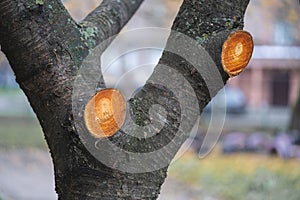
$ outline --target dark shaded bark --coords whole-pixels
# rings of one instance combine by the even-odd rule
[[[6,55],[16,75],[17,81],[26,95],[38,118],[43,129],[53,160],[55,171],[56,190],[60,199],[156,199],[167,173],[167,166],[153,172],[135,173],[123,172],[106,166],[93,157],[86,149],[79,138],[78,131],[75,127],[72,110],[72,102],[73,82],[77,74],[79,66],[92,48],[119,31],[134,13],[142,1],[122,0],[105,1],[80,24],[75,22],[66,11],[60,1],[44,0],[42,4],[32,0],[0,0],[0,39],[1,49]],[[145,86],[129,103],[131,115],[138,125],[146,125],[150,123],[149,114],[149,108],[155,104],[163,105],[167,111],[167,125],[153,137],[141,139],[122,134],[117,134],[110,140],[116,142],[126,150],[133,152],[148,152],[158,149],[167,144],[173,139],[180,126],[180,117],[184,113],[173,93],[163,86],[154,84],[169,76],[172,81],[172,74],[166,74],[162,65],[166,65],[180,74],[187,80],[195,92],[199,110],[195,110],[194,104],[187,105],[191,119],[186,126],[187,131],[182,133],[171,152],[166,151],[161,157],[157,157],[169,162],[187,136],[189,128],[195,118],[222,86],[222,84],[217,84],[208,89],[207,78],[211,84],[221,75],[223,84],[228,78],[221,65],[221,47],[230,32],[243,27],[243,16],[249,0],[186,0],[181,7],[172,29],[187,35],[204,47],[209,54],[199,64],[196,71],[195,64],[185,58],[185,53],[191,52],[191,48],[197,51],[194,44],[177,42],[181,36],[176,32],[171,34],[165,51],[157,67]],[[189,96],[187,88],[178,83],[173,83],[178,85],[180,93],[179,97],[185,98]],[[220,70],[215,71],[205,68],[207,62],[212,59]],[[141,164],[137,166],[147,170],[147,166]],[[136,131],[129,126],[129,131]]]
[[[291,117],[289,126],[289,130],[292,134],[292,136],[294,139],[294,143],[299,144],[300,144],[300,94],[299,92],[297,100],[293,108],[292,114]]]

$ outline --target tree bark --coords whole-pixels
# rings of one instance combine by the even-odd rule
[[[289,130],[292,134],[292,137],[294,137],[294,143],[299,145],[300,143],[300,94],[299,92],[297,100],[293,108],[291,117],[289,125]]]
[[[41,125],[54,162],[56,190],[60,199],[156,199],[167,173],[167,166],[154,171],[148,170],[144,163],[137,166],[145,169],[144,173],[130,173],[108,167],[96,159],[85,147],[79,137],[78,130],[75,126],[72,110],[72,100],[73,84],[80,66],[91,50],[106,39],[118,33],[138,8],[142,0],[106,0],[81,23],[76,23],[58,0],[29,1],[25,0],[0,0],[0,39],[1,49],[7,57],[15,73],[17,81],[27,97]],[[110,140],[116,142],[125,150],[141,153],[154,151],[167,144],[174,136],[180,127],[179,121],[184,111],[180,110],[180,106],[172,91],[153,83],[161,82],[167,77],[172,80],[172,74],[167,74],[163,67],[168,66],[183,76],[189,83],[195,93],[198,104],[197,111],[194,105],[187,105],[191,119],[186,125],[188,130],[194,119],[223,85],[217,84],[207,87],[207,81],[213,84],[219,75],[223,83],[229,78],[222,68],[221,59],[222,46],[228,35],[232,32],[243,27],[243,18],[249,0],[185,0],[182,5],[172,27],[175,32],[171,34],[164,53],[152,75],[143,88],[136,96],[129,101],[131,115],[137,125],[145,126],[150,123],[149,108],[153,105],[158,104],[164,106],[167,112],[167,125],[153,137],[142,139],[121,133],[114,136]],[[204,48],[208,53],[199,64],[196,71],[194,61],[185,59],[185,56],[190,58],[189,52],[197,51],[193,44],[176,42],[181,41],[178,32],[187,35]],[[173,84],[178,84],[180,97],[185,98],[189,96],[187,87],[181,87],[179,82]],[[187,137],[188,132],[182,132],[181,136],[173,148],[177,150]],[[176,151],[172,151],[160,156],[168,162],[172,159]],[[204,68],[209,60],[213,60],[218,70]],[[101,87],[105,87],[103,80],[99,80]],[[128,126],[128,131],[135,131],[133,127]]]

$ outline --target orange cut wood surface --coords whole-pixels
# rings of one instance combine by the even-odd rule
[[[226,71],[229,76],[235,76],[242,72],[248,64],[251,58],[254,46],[253,41],[251,34],[245,31],[240,30],[232,33],[229,36],[223,45],[222,52],[222,63],[225,73]]]
[[[84,118],[86,126],[90,133],[95,137],[100,138],[105,137],[109,137],[115,134],[120,128],[123,124],[125,120],[126,114],[126,102],[121,92],[115,89],[103,89],[97,93],[90,99],[85,108],[84,114]]]

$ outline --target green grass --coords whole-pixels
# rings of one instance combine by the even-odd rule
[[[42,131],[38,122],[35,118],[31,117],[0,117],[0,148],[25,148],[29,147],[40,148],[46,148],[46,144]]]
[[[199,199],[202,199],[201,196],[211,196],[221,200],[278,200],[286,199],[293,200],[300,200],[300,165],[299,161],[293,160],[282,160],[278,158],[259,155],[245,154],[221,155],[217,149],[211,155],[203,160],[199,160],[195,154],[189,153],[185,155],[180,159],[170,166],[169,176],[173,177],[182,181],[187,184],[200,189]]]

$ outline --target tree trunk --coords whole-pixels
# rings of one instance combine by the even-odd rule
[[[80,67],[91,50],[102,42],[120,31],[141,4],[142,0],[106,0],[81,23],[76,23],[69,15],[59,0],[30,1],[26,0],[0,0],[0,40],[1,48],[7,57],[15,73],[17,81],[27,97],[42,127],[54,164],[56,189],[59,199],[156,199],[166,176],[168,165],[152,170],[159,161],[149,162],[150,167],[142,163],[132,166],[123,165],[125,170],[108,167],[93,156],[85,147],[79,137],[80,127],[76,127],[72,107],[73,83]],[[135,123],[142,126],[150,123],[149,110],[152,105],[158,104],[163,106],[167,112],[167,120],[163,129],[153,137],[142,139],[125,134],[121,132],[109,139],[124,149],[131,152],[142,153],[154,151],[164,146],[170,142],[177,132],[182,133],[170,151],[165,151],[163,155],[153,157],[169,163],[180,146],[188,136],[188,131],[199,113],[223,85],[229,77],[222,68],[221,59],[222,45],[230,33],[243,28],[243,17],[249,0],[185,0],[182,5],[171,30],[177,31],[170,35],[166,49],[158,65],[142,90],[128,102],[131,115]],[[163,66],[167,66],[183,76],[193,90],[197,101],[187,101],[186,110],[181,110],[178,99],[190,97],[190,91],[186,85],[172,80],[178,80],[172,74],[165,71]],[[178,95],[168,89],[156,83],[162,83],[166,78],[176,89],[178,85]],[[185,126],[185,131],[181,131],[180,118],[186,115],[190,117]],[[193,40],[182,43],[179,32],[188,36]],[[133,133],[137,131],[130,123],[124,126],[128,131]],[[191,52],[196,52],[198,47],[200,59],[194,59],[197,55],[190,55]],[[217,71],[206,67],[213,62],[217,67]],[[111,156],[109,159],[115,160],[117,164],[122,165],[119,160]],[[99,85],[105,87],[103,80],[100,80]],[[139,173],[133,173],[130,168],[134,171],[142,169]],[[79,107],[79,113],[83,112],[83,107]],[[196,40],[197,47],[191,42]]]
[[[293,108],[293,109],[290,121],[289,128],[289,129],[293,136],[296,144],[300,144],[300,94],[299,92],[298,97],[296,103]]]

